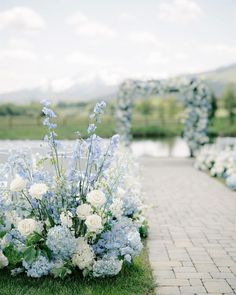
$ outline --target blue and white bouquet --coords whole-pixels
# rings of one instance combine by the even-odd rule
[[[140,187],[135,174],[136,167],[129,155],[119,147],[119,136],[115,135],[108,141],[101,138],[95,134],[96,125],[100,120],[106,106],[105,102],[97,103],[91,116],[92,121],[88,128],[88,138],[83,140],[79,134],[72,151],[65,151],[57,139],[54,120],[56,116],[48,101],[44,101],[42,112],[44,116],[44,124],[49,131],[45,139],[50,151],[33,158],[28,151],[16,151],[10,155],[6,165],[2,166],[0,172],[1,179],[0,202],[0,268],[8,267],[13,275],[26,272],[28,276],[37,278],[48,275],[63,278],[73,272],[76,268],[82,271],[84,275],[95,277],[113,276],[119,273],[124,263],[132,263],[133,257],[138,256],[142,248],[141,235],[146,235],[146,221],[142,215],[142,203],[140,197]]]

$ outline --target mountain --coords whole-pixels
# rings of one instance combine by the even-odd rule
[[[94,77],[95,78],[88,82],[82,82],[77,80],[66,88],[67,89],[55,90],[53,87],[53,83],[49,83],[49,85],[45,88],[25,89],[13,92],[5,93],[0,94],[0,103],[4,103],[9,102],[20,104],[24,104],[32,102],[37,102],[43,99],[48,98],[56,102],[59,101],[68,101],[72,102],[96,100],[101,99],[107,100],[114,99],[116,95],[119,85],[112,85],[108,84],[100,78]],[[187,75],[188,77],[193,76],[201,78],[206,80],[216,95],[217,96],[221,96],[226,86],[230,83],[232,84],[236,92],[236,63],[230,65],[218,68],[214,70],[209,71],[195,74]]]
[[[236,63],[227,66],[221,67],[220,67],[214,70],[197,74],[196,76],[203,79],[207,81],[209,85],[217,96],[221,96],[224,91],[225,87],[229,84],[231,84],[235,90],[236,92]]]
[[[47,87],[39,88],[41,87],[30,89],[25,89],[13,92],[4,93],[0,94],[0,103],[9,103],[26,104],[32,102],[37,102],[43,99],[47,98],[55,102],[62,101],[76,102],[81,101],[86,102],[86,101],[102,99],[107,100],[113,99],[116,95],[118,89],[118,85],[109,85],[104,81],[98,78],[94,78],[94,79],[88,82],[82,82],[77,81],[71,86],[66,89],[62,90],[57,90],[55,91],[50,83]]]

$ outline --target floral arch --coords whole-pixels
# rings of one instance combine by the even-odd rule
[[[117,116],[117,129],[125,145],[129,146],[132,136],[131,137],[132,114],[132,109],[134,102],[134,98],[139,97],[147,97],[155,94],[174,93],[180,93],[186,112],[184,124],[184,137],[189,147],[191,156],[195,155],[199,147],[203,145],[209,141],[208,132],[208,124],[209,118],[212,112],[212,93],[203,81],[195,79],[185,79],[183,80],[169,80],[167,81],[151,80],[144,81],[140,80],[127,80],[121,84],[118,93]]]

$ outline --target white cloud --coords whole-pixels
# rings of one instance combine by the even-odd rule
[[[73,79],[67,77],[55,79],[52,81],[51,82],[51,87],[54,92],[61,92],[65,91],[70,88],[77,82],[73,80]]]
[[[27,61],[36,61],[38,57],[37,56],[35,53],[30,50],[26,49],[14,49],[8,48],[10,49],[6,49],[0,50],[0,59],[1,61],[5,61],[6,59],[10,60]]]
[[[92,67],[99,66],[109,66],[109,62],[106,61],[100,58],[93,55],[92,55],[78,51],[74,51],[76,52],[72,52],[66,56],[66,61],[71,64],[76,63],[80,64],[82,66],[94,66]]]
[[[163,65],[167,64],[170,60],[169,59],[165,54],[164,56],[161,52],[157,51],[154,51],[156,52],[151,52],[147,58],[147,64],[152,65],[152,64],[157,65]]]
[[[149,44],[155,45],[159,45],[160,43],[157,38],[155,34],[151,32],[145,31],[135,31],[128,34],[129,41],[130,40],[134,42],[142,44],[146,44],[151,45]]]
[[[67,23],[72,26],[73,26],[77,33],[83,35],[91,37],[97,36],[108,37],[113,37],[115,34],[113,30],[109,27],[103,23],[91,20],[86,16],[80,12],[76,12],[68,17],[67,18]]]
[[[41,16],[36,12],[30,8],[26,7],[14,7],[8,10],[0,11],[0,29],[11,28],[18,30],[40,30],[45,28],[45,22]]]
[[[120,18],[125,21],[133,21],[137,19],[136,16],[131,13],[125,12],[124,12],[120,14]]]
[[[233,46],[225,44],[217,43],[219,44],[206,44],[201,47],[203,52],[204,51],[210,53],[215,53],[228,56],[236,56],[236,46]]]
[[[158,13],[159,18],[164,21],[185,23],[199,19],[203,14],[203,12],[200,6],[193,0],[167,0],[169,1],[164,1],[160,4],[159,8]]]

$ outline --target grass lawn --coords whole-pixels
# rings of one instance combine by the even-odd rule
[[[147,254],[147,249],[145,246],[141,255],[135,259],[134,265],[130,267],[126,266],[118,276],[106,279],[92,279],[84,278],[79,274],[75,274],[63,280],[55,279],[48,277],[37,279],[28,278],[24,275],[13,277],[5,270],[0,271],[0,295],[154,295],[154,287],[155,287]]]

